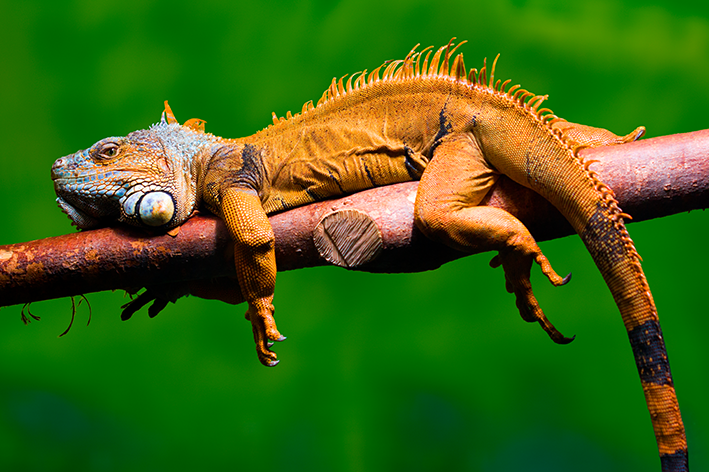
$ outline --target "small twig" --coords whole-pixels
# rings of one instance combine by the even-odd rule
[[[234,275],[229,236],[225,227],[217,217],[199,215],[185,223],[176,237],[165,235],[150,235],[133,228],[106,228],[0,247],[0,306],[4,306],[120,288],[137,288],[162,284],[186,285],[194,295],[213,298],[200,281]],[[709,129],[692,133],[655,138],[625,145],[583,150],[582,158],[600,161],[591,167],[614,191],[622,209],[637,221],[708,207],[709,197]],[[275,231],[278,267],[280,271],[325,264],[313,244],[312,232],[323,215],[335,209],[356,209],[366,213],[377,223],[382,235],[383,249],[377,258],[359,269],[374,272],[412,272],[435,268],[446,262],[464,255],[430,241],[413,227],[413,199],[417,186],[416,181],[366,191],[336,200],[320,202],[272,216],[270,220]],[[573,230],[558,212],[540,196],[506,179],[501,179],[483,203],[505,209],[519,218],[539,241],[572,234]],[[221,283],[233,293],[233,283],[218,279],[206,285],[218,290]],[[240,302],[239,293],[234,293],[230,302]]]

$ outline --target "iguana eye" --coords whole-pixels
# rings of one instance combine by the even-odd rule
[[[120,148],[118,144],[113,142],[109,142],[102,145],[98,150],[96,154],[97,159],[112,159],[116,157],[120,153]]]

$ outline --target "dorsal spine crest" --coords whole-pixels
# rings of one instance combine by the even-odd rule
[[[344,75],[340,79],[334,78],[315,106],[311,106],[307,101],[300,112],[291,116],[296,117],[340,97],[359,90],[379,82],[423,78],[443,78],[452,79],[458,82],[509,95],[517,104],[534,109],[534,105],[538,106],[547,96],[538,96],[515,85],[509,91],[505,91],[511,80],[495,80],[495,70],[499,54],[495,58],[492,67],[488,69],[486,58],[482,68],[479,72],[474,68],[467,71],[462,53],[455,54],[456,50],[467,41],[454,45],[453,38],[447,45],[440,48],[430,58],[433,51],[431,45],[421,51],[416,51],[419,45],[415,46],[403,60],[394,60],[386,61],[368,74],[367,70],[349,75]],[[516,95],[511,93],[517,89]],[[544,112],[551,112],[547,108]],[[278,124],[283,120],[278,119]]]
[[[494,94],[500,94],[528,112],[567,148],[576,160],[583,166],[583,162],[577,154],[582,148],[567,140],[562,129],[552,126],[565,120],[556,116],[550,108],[540,108],[541,104],[547,99],[548,95],[537,95],[516,84],[508,88],[511,80],[495,80],[496,68],[500,55],[496,56],[488,69],[487,59],[483,59],[483,66],[480,70],[473,68],[466,70],[462,53],[455,54],[457,49],[467,41],[455,44],[453,37],[447,45],[441,47],[434,51],[431,45],[418,52],[419,44],[415,45],[403,60],[388,60],[370,72],[366,70],[352,74],[333,79],[316,104],[311,101],[306,102],[299,113],[292,114],[289,110],[284,117],[279,117],[273,112],[273,126],[284,123],[350,94],[380,82],[388,82],[437,78],[447,79]],[[589,174],[612,214],[621,214],[613,197],[608,188],[593,175]],[[166,108],[168,122],[175,117],[170,110]]]

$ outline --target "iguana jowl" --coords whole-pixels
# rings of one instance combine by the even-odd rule
[[[623,138],[603,129],[569,123],[539,105],[547,98],[494,79],[494,67],[467,71],[451,42],[433,54],[430,48],[411,52],[405,59],[384,64],[372,72],[333,82],[316,106],[308,101],[300,114],[274,119],[274,124],[247,138],[225,139],[204,132],[204,122],[193,118],[180,126],[167,104],[160,123],[122,137],[105,138],[87,149],[57,160],[51,171],[60,206],[80,229],[120,222],[166,231],[181,225],[200,206],[223,218],[233,238],[236,270],[241,289],[248,303],[247,318],[251,321],[259,359],[267,366],[278,363],[270,342],[284,340],[275,325],[272,302],[276,275],[274,237],[266,214],[372,187],[420,179],[415,206],[415,224],[429,237],[462,251],[497,250],[492,265],[503,267],[508,290],[515,293],[517,305],[524,320],[538,322],[556,343],[568,342],[545,317],[532,292],[529,276],[533,261],[554,285],[564,285],[522,223],[504,210],[478,205],[501,174],[540,193],[560,210],[582,238],[612,292],[628,332],[661,455],[662,471],[688,470],[686,440],[655,306],[636,252],[612,192],[577,154],[581,148],[632,142],[643,134],[642,126]]]

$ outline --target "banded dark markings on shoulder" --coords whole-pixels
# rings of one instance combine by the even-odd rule
[[[262,150],[250,144],[246,144],[240,151],[230,146],[224,146],[217,150],[213,156],[209,164],[207,180],[218,184],[221,189],[233,187],[245,187],[257,190],[261,188],[265,175],[262,159]]]
[[[264,178],[264,172],[262,150],[250,144],[246,144],[243,149],[242,154],[242,167],[241,171],[257,181],[262,182]]]

